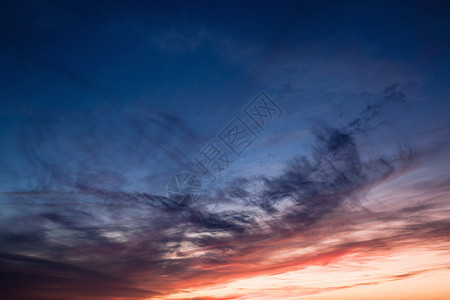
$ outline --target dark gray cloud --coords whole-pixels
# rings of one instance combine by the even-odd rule
[[[385,87],[383,91],[383,98],[371,104],[368,104],[360,113],[358,117],[348,123],[345,129],[348,131],[358,134],[364,134],[376,128],[385,123],[383,116],[388,108],[392,108],[392,104],[406,105],[407,94],[418,87],[418,83],[413,81],[407,81],[405,82],[396,82]]]
[[[3,283],[2,293],[3,297],[10,299],[19,300],[32,298],[35,299],[58,299],[69,297],[72,299],[106,299],[124,297],[131,299],[134,298],[153,297],[159,293],[142,289],[134,288],[132,284],[121,278],[115,278],[106,274],[68,264],[27,256],[7,254],[0,254],[0,277]]]
[[[338,245],[324,250],[326,255],[363,245],[371,249],[383,249],[410,239],[445,239],[449,232],[449,221],[425,221],[419,217],[423,212],[433,208],[432,204],[417,206],[382,214],[367,212],[359,201],[371,186],[385,180],[411,166],[418,155],[411,149],[401,149],[395,158],[378,157],[364,162],[351,132],[323,126],[315,129],[316,142],[310,157],[299,157],[291,161],[281,175],[273,177],[241,178],[231,181],[224,190],[216,195],[205,195],[207,202],[215,201],[230,204],[245,198],[246,202],[241,208],[216,212],[203,205],[180,207],[167,197],[144,193],[134,193],[78,186],[80,191],[68,193],[20,192],[1,195],[18,212],[2,221],[1,244],[3,274],[12,273],[9,294],[20,284],[28,288],[23,297],[38,297],[43,293],[57,297],[59,291],[82,290],[78,298],[103,299],[110,297],[149,297],[158,291],[162,293],[181,287],[173,282],[182,282],[188,277],[200,280],[205,277],[220,278],[223,274],[212,271],[189,271],[201,265],[221,266],[244,260],[249,256],[299,234],[303,236],[303,245],[316,243],[326,236],[356,230],[370,222],[397,219],[409,216],[410,224],[390,236]],[[353,224],[343,219],[344,212],[355,208],[358,213]],[[92,286],[116,286],[103,293]],[[284,201],[290,202],[288,209],[280,210],[279,204]],[[259,190],[248,189],[256,181],[262,183]],[[146,283],[144,290],[140,284],[144,278],[156,278]],[[199,250],[208,252],[206,256],[191,256]],[[38,280],[34,277],[36,272],[48,274]],[[172,278],[169,282],[159,278],[164,275]],[[134,278],[138,278],[124,282],[116,278]],[[74,282],[73,276],[83,279]],[[35,260],[34,255],[45,258]],[[305,263],[312,258],[304,257]]]

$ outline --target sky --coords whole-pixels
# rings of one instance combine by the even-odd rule
[[[450,84],[450,1],[146,1],[2,0],[0,10],[0,299],[67,300],[223,300],[228,299],[397,300],[450,299]]]

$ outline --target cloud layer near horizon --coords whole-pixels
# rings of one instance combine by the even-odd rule
[[[447,245],[450,231],[450,220],[448,216],[448,179],[438,186],[425,182],[419,192],[408,197],[411,203],[403,204],[391,199],[387,209],[376,207],[368,199],[368,194],[378,187],[397,180],[418,169],[424,154],[410,148],[399,149],[396,155],[363,160],[353,136],[346,131],[322,126],[314,130],[316,138],[312,153],[309,157],[298,157],[290,162],[282,174],[272,177],[235,178],[222,190],[204,196],[199,205],[179,207],[168,198],[152,194],[100,189],[78,184],[76,190],[65,192],[56,190],[2,193],[3,209],[1,240],[1,276],[6,284],[3,292],[13,299],[57,299],[61,297],[69,299],[109,299],[148,298],[180,293],[258,276],[298,271],[308,267],[328,265],[342,260],[351,255],[353,262],[407,248],[411,244],[435,251]],[[444,266],[432,261],[420,269],[398,274],[385,275],[372,280],[385,281],[398,279]],[[303,287],[302,292],[314,293],[315,288]],[[389,195],[404,194],[406,190],[399,190]],[[233,295],[236,299],[244,295]]]

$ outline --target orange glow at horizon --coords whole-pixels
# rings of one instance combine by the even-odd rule
[[[383,212],[383,206],[377,207],[382,202],[387,208],[396,205],[399,210],[411,203],[402,203],[401,199],[408,199],[416,204],[425,203],[429,200],[426,196],[410,190],[406,192],[397,190],[394,186],[378,187],[371,191],[364,204],[376,217],[370,218],[356,213],[350,216],[352,226],[334,231],[329,229],[333,227],[324,220],[321,228],[327,228],[328,232],[315,232],[306,236],[298,235],[266,241],[251,253],[227,260],[228,264],[220,265],[199,264],[193,272],[214,270],[214,276],[195,276],[173,285],[172,293],[150,299],[160,300],[195,299],[294,299],[340,300],[355,299],[377,300],[375,299],[395,300],[450,299],[450,244],[445,238],[427,240],[420,236],[401,235],[402,230],[410,225],[407,220],[397,219],[381,222],[376,216],[376,211]],[[441,211],[430,211],[429,222],[438,222],[446,218],[446,195],[441,195],[432,200],[441,204]],[[207,250],[201,254],[208,256]]]

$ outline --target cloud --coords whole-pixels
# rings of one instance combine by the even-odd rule
[[[59,299],[63,298],[74,299],[90,299],[94,298],[99,299],[123,298],[132,299],[156,296],[158,293],[142,289],[133,288],[131,284],[124,279],[120,279],[101,273],[71,265],[27,256],[7,254],[0,254],[0,277],[4,283],[1,294],[9,299],[28,299],[31,297],[34,299]]]
[[[431,203],[412,206],[391,212],[375,212],[363,206],[361,201],[371,189],[414,165],[418,153],[409,148],[402,149],[395,158],[379,157],[368,161],[362,159],[352,133],[323,125],[313,130],[317,139],[310,157],[299,157],[291,161],[283,173],[274,177],[239,178],[230,182],[221,193],[205,196],[205,206],[179,207],[166,197],[145,193],[118,191],[91,186],[79,185],[76,192],[21,192],[1,194],[17,212],[3,220],[0,238],[4,272],[11,272],[20,263],[20,273],[12,277],[11,287],[21,284],[30,288],[21,292],[25,297],[58,296],[61,291],[80,290],[79,299],[119,299],[123,297],[147,297],[158,294],[164,295],[209,284],[223,283],[241,278],[300,269],[313,265],[327,264],[351,253],[367,253],[401,246],[412,241],[426,244],[433,240],[445,241],[450,229],[450,220],[424,221],[424,213],[434,208]],[[362,230],[380,222],[402,220],[407,217],[408,222],[387,236],[379,236],[325,246],[321,243],[332,236],[339,240],[345,235]],[[275,254],[284,249],[306,249],[310,246],[316,250],[277,260]],[[163,116],[152,121],[162,126],[169,122],[178,126],[172,129],[185,132],[177,122]],[[222,209],[214,211],[207,203],[222,203]],[[47,274],[39,279],[38,289],[34,274]],[[233,208],[232,203],[240,203],[238,207]],[[82,279],[74,283],[73,277]],[[125,283],[119,278],[128,278]]]
[[[76,191],[97,189],[101,190],[122,189],[131,189],[130,185],[139,184],[141,190],[151,190],[157,185],[161,186],[167,182],[147,181],[149,177],[155,177],[159,180],[166,180],[178,170],[192,168],[191,157],[203,143],[203,139],[183,120],[179,117],[143,104],[117,112],[92,110],[78,113],[74,112],[31,109],[19,117],[25,121],[10,127],[10,132],[14,134],[14,139],[9,141],[9,146],[16,151],[9,153],[0,159],[0,163],[3,167],[0,173],[5,177],[16,177],[12,182],[13,186],[3,186],[3,191]],[[26,182],[22,178],[29,178]]]
[[[383,98],[371,104],[368,104],[365,109],[362,110],[357,118],[349,122],[345,129],[354,133],[364,134],[382,125],[384,122],[381,118],[383,115],[384,110],[394,103],[401,104],[405,104],[407,93],[417,87],[417,82],[408,81],[403,83],[397,82],[385,87],[383,93]]]

